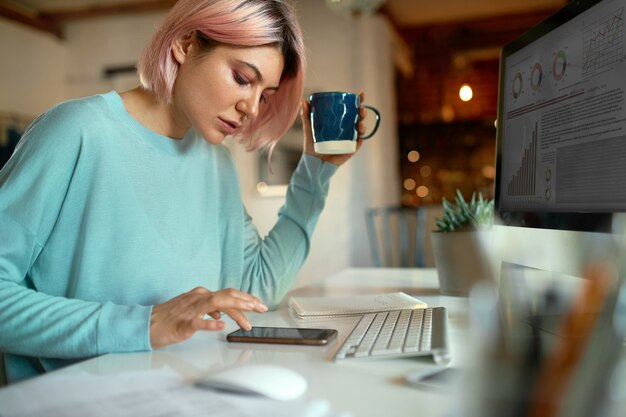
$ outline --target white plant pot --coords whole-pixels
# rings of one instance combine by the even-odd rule
[[[493,276],[489,254],[491,246],[492,232],[488,231],[470,231],[468,232],[432,232],[431,237],[433,253],[437,269],[441,293],[446,295],[467,296],[474,285],[478,282],[485,280],[492,280]]]

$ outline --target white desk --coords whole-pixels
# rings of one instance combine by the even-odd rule
[[[309,383],[306,398],[328,400],[333,410],[350,412],[354,417],[450,416],[452,407],[459,405],[460,395],[445,394],[413,388],[403,384],[403,377],[407,372],[423,370],[435,366],[431,359],[423,358],[385,359],[365,359],[349,360],[337,363],[331,361],[332,356],[350,333],[358,318],[303,320],[292,317],[285,306],[276,311],[248,316],[254,326],[318,327],[338,329],[339,337],[327,347],[228,343],[225,339],[226,335],[237,328],[235,322],[227,321],[227,328],[222,332],[200,332],[186,342],[151,352],[106,355],[88,360],[52,373],[69,375],[80,372],[95,374],[113,374],[169,367],[191,381],[212,370],[239,363],[267,363],[281,365],[302,374]],[[438,290],[436,271],[432,269],[369,269],[349,269],[325,279],[317,284],[294,290],[289,295],[343,295],[403,291],[423,300],[431,306],[445,306],[448,311],[448,332],[452,365],[466,367],[470,362],[469,306],[467,298],[440,296]],[[617,398],[608,417],[622,416],[626,403],[626,385],[622,383],[626,375],[626,352],[618,368],[624,370],[613,385]],[[471,386],[465,385],[462,390],[472,393]]]
[[[334,328],[339,331],[339,338],[326,347],[227,343],[225,335],[237,328],[235,322],[227,321],[227,328],[221,332],[202,332],[183,343],[147,353],[113,354],[98,357],[61,370],[65,373],[83,371],[100,374],[132,371],[167,366],[190,378],[195,378],[211,370],[239,362],[268,363],[285,366],[303,375],[310,384],[306,394],[310,398],[327,399],[334,410],[351,412],[355,417],[408,416],[444,416],[451,402],[442,394],[415,389],[403,384],[402,377],[408,372],[435,366],[431,359],[421,358],[370,360],[356,360],[333,363],[331,358],[357,322],[358,318],[326,320],[302,320],[292,317],[286,307],[269,313],[248,315],[253,326],[289,326]],[[448,309],[452,363],[462,363],[467,330],[467,298],[439,296],[435,269],[369,269],[349,269],[325,279],[317,285],[294,290],[291,294],[303,295],[344,294],[403,291],[425,301],[431,306],[445,305]]]

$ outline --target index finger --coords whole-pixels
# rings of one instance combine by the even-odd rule
[[[246,330],[251,330],[252,326],[243,312],[239,310],[225,310],[224,313],[230,317],[238,324],[241,329]]]

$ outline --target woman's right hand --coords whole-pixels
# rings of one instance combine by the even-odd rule
[[[150,325],[150,339],[153,349],[181,342],[189,338],[198,330],[220,331],[224,329],[225,323],[220,319],[222,312],[231,317],[244,331],[252,328],[243,311],[255,311],[261,313],[267,311],[267,306],[254,296],[234,289],[225,289],[213,292],[203,287],[198,287],[166,302],[153,306]],[[204,318],[208,314],[213,320]]]

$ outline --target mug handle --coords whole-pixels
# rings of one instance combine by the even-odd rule
[[[360,139],[368,139],[372,137],[375,134],[379,127],[380,121],[380,112],[375,108],[371,106],[367,105],[363,105],[363,107],[368,109],[374,112],[375,114],[376,119],[376,123],[372,131],[367,135],[361,137]]]

